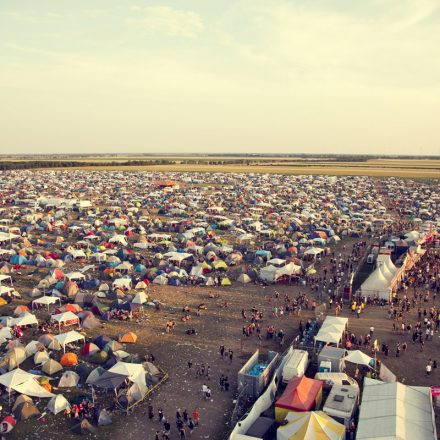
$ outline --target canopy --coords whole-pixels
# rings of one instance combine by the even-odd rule
[[[49,296],[43,296],[43,297],[36,299],[32,301],[32,308],[34,308],[34,304],[46,305],[48,310],[49,310],[49,305],[53,304],[57,302],[60,304],[61,304],[61,302],[60,298]]]
[[[52,315],[51,318],[54,321],[58,322],[58,323],[60,327],[61,323],[65,324],[69,324],[72,323],[79,324],[79,319],[77,315],[70,311],[65,312],[54,315]]]
[[[374,359],[359,350],[353,350],[355,351],[350,351],[349,354],[343,359],[347,362],[350,362],[355,364],[368,366],[372,368],[372,362],[374,366]]]
[[[55,336],[55,338],[60,344],[63,348],[64,352],[65,350],[65,346],[68,344],[81,340],[85,342],[85,336],[75,331],[68,331],[70,332],[60,334]]]

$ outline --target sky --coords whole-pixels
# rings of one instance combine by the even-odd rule
[[[440,0],[177,0],[173,1],[121,0],[1,0],[0,5],[0,154],[93,153],[282,153],[396,154],[440,155]]]

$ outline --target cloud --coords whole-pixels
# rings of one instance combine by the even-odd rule
[[[128,23],[139,25],[144,29],[151,32],[158,32],[170,36],[177,36],[189,38],[194,38],[204,31],[205,27],[201,16],[193,11],[181,10],[166,6],[148,6],[144,7],[134,6],[130,9],[137,13],[138,17],[128,19]]]

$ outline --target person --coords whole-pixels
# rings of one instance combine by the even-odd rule
[[[195,426],[194,423],[190,417],[187,423],[188,428],[190,432],[190,434],[192,434]]]
[[[163,440],[168,440],[170,439],[170,435],[171,425],[166,419],[164,422]]]
[[[199,426],[199,421],[200,421],[198,408],[195,408],[192,415],[193,417],[194,424],[195,426]]]
[[[182,425],[179,429],[180,439],[182,440],[186,439],[186,435],[185,430],[183,426]]]
[[[432,368],[431,364],[429,361],[428,364],[426,366],[426,374],[429,375],[430,375]]]

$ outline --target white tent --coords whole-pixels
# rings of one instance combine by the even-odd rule
[[[13,387],[12,388],[16,391],[22,394],[33,397],[44,398],[49,398],[54,396],[54,394],[49,392],[43,387],[38,384],[34,379],[32,379],[27,381]]]
[[[44,296],[42,297],[32,301],[32,308],[34,308],[34,304],[42,305],[46,305],[47,306],[47,310],[49,310],[49,306],[57,302],[60,304],[61,304],[61,302],[60,298],[55,297],[51,296]]]
[[[39,376],[29,373],[19,368],[17,368],[0,376],[0,384],[5,386],[8,390],[14,390],[20,393],[25,394],[28,396],[37,397],[51,397],[54,395],[48,392],[33,379],[39,377]]]
[[[61,394],[58,394],[50,399],[46,408],[50,411],[55,415],[62,411],[64,411],[68,408],[70,408],[70,405],[66,398]]]
[[[266,281],[271,282],[275,280],[276,273],[278,270],[278,268],[274,266],[271,265],[267,265],[269,266],[263,267],[260,271],[259,276],[262,280]]]
[[[338,347],[340,343],[345,330],[346,330],[347,326],[348,319],[330,316],[327,316],[322,325],[318,333],[315,337],[315,342],[323,342],[327,344],[336,344]]]
[[[432,404],[431,391],[429,387],[422,387],[408,386],[398,382],[388,383],[364,377],[364,386],[356,438],[359,440],[394,439],[398,440],[403,439],[432,440],[437,439],[434,414]]]
[[[85,279],[85,275],[82,273],[78,271],[77,272],[73,272],[66,274],[66,278],[70,280],[81,280]]]
[[[380,265],[375,270],[364,282],[361,286],[361,290],[364,297],[369,295],[373,297],[377,295],[380,299],[384,299],[389,301],[391,294],[390,282],[386,278],[382,272]]]
[[[246,284],[252,281],[250,277],[246,274],[242,274],[238,277],[237,281],[241,283]]]
[[[343,359],[347,362],[353,363],[358,365],[362,365],[372,367],[371,362],[371,361],[375,361],[371,357],[359,350],[355,350],[353,351],[349,351],[349,354]]]
[[[132,283],[130,278],[118,278],[113,281],[113,286],[114,288],[123,287],[129,289],[131,289]]]
[[[55,336],[55,338],[60,344],[63,348],[63,349],[65,353],[65,346],[68,344],[81,340],[85,343],[85,338],[82,334],[75,331],[68,331],[70,332],[60,334]]]
[[[163,285],[167,285],[168,283],[168,279],[165,275],[161,274],[163,275],[156,276],[153,281],[154,284]]]
[[[19,327],[23,326],[30,325],[38,324],[38,321],[35,315],[28,313],[24,313],[19,316],[20,317],[15,318],[14,323],[14,325],[16,325]]]
[[[147,297],[145,293],[146,292],[141,291],[136,294],[132,301],[132,303],[137,304],[144,304],[146,301],[147,303]]]
[[[316,256],[324,252],[325,251],[321,248],[313,247],[309,248],[303,253],[306,255],[311,255]]]
[[[128,379],[135,383],[137,383],[145,386],[146,384],[145,375],[146,373],[144,369],[142,364],[128,363],[122,362],[118,362],[108,370],[110,372],[125,375],[129,378]]]
[[[51,316],[51,320],[58,322],[60,328],[61,323],[67,324],[65,323],[75,323],[79,325],[79,318],[73,312],[69,311],[65,312],[54,315]]]

